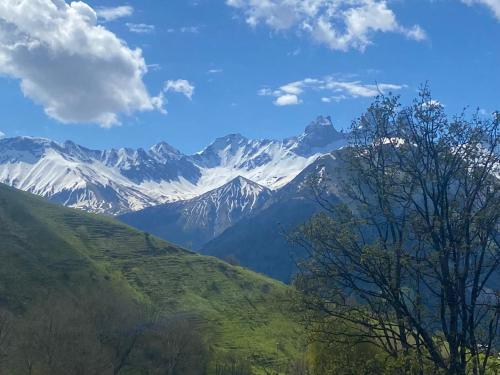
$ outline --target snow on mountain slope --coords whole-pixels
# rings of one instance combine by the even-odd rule
[[[214,235],[220,234],[224,230],[242,217],[247,216],[263,207],[272,194],[271,190],[245,178],[239,176],[228,183],[217,189],[213,190],[193,199],[188,201],[183,210],[184,214],[188,218],[187,223],[193,225],[205,225],[204,223],[213,222]]]
[[[320,116],[308,126],[302,135],[280,141],[274,140],[250,140],[238,134],[234,134],[218,139],[202,151],[192,157],[193,161],[204,171],[199,183],[204,186],[213,185],[213,178],[221,178],[227,181],[240,175],[246,178],[272,189],[281,188],[289,182],[306,167],[316,160],[319,156],[347,145],[347,135],[336,130],[333,126],[330,117],[324,117]]]
[[[311,218],[314,214],[322,211],[322,207],[317,203],[316,198],[310,184],[312,178],[320,183],[323,198],[332,203],[339,202],[343,199],[338,185],[338,177],[344,174],[346,169],[342,155],[343,150],[336,151],[319,157],[315,162],[308,166],[283,188],[275,192],[264,208],[258,211],[253,215],[243,218],[219,235],[207,242],[199,250],[202,254],[215,256],[225,260],[229,257],[237,259],[242,266],[289,283],[296,270],[296,262],[308,254],[299,246],[292,246],[285,236],[276,235],[279,231],[288,233]]]
[[[160,161],[143,150],[130,150],[126,149],[102,151],[89,150],[70,142],[61,144],[44,139],[25,137],[0,140],[0,182],[46,197],[65,205],[90,211],[114,214],[143,208],[176,198],[175,182],[187,185],[198,178],[199,170],[187,161],[185,157],[168,160],[163,155]],[[171,186],[163,185],[163,189],[158,189],[154,183],[176,180]],[[142,187],[143,183],[151,185]]]
[[[118,218],[128,224],[183,246],[198,249],[219,234],[245,217],[249,217],[263,209],[273,195],[271,190],[256,183],[239,176],[221,187],[189,200],[175,202],[148,208],[137,212],[126,213]]]
[[[271,189],[277,189],[283,186],[324,153],[337,149],[346,144],[346,135],[335,130],[329,117],[320,117],[307,127],[303,135],[282,140],[250,140],[240,135],[235,134],[220,138],[199,153],[188,157],[163,141],[148,150],[123,148],[101,151],[88,149],[70,141],[60,144],[46,139],[26,137],[0,139],[0,182],[40,195],[65,205],[99,213],[118,214],[168,202],[190,199],[217,188],[240,176]]]

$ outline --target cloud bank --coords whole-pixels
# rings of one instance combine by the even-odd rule
[[[426,39],[425,31],[418,25],[408,27],[400,25],[394,13],[389,7],[387,0],[226,0],[226,4],[232,7],[243,11],[248,24],[254,27],[262,23],[276,31],[295,30],[300,33],[308,34],[314,41],[325,45],[334,50],[346,51],[350,49],[363,50],[372,43],[373,34],[379,32],[386,33],[390,32],[404,34],[407,38],[419,41]]]
[[[401,90],[407,86],[403,85],[386,83],[374,84],[366,84],[358,80],[352,81],[341,80],[332,75],[321,78],[308,78],[286,84],[276,89],[264,88],[258,91],[258,95],[273,97],[274,99],[273,103],[278,106],[282,106],[297,105],[303,102],[301,96],[310,90],[321,94],[321,101],[326,103],[348,99],[373,97],[381,93]]]
[[[159,101],[148,93],[142,79],[147,69],[141,50],[129,48],[126,43],[104,27],[97,24],[97,13],[86,3],[79,1],[68,4],[62,0],[18,0],[0,2],[0,73],[20,80],[21,89],[25,96],[42,105],[47,115],[63,123],[95,123],[108,127],[119,124],[119,115],[158,109]],[[107,12],[105,17],[101,9],[101,17],[114,18]]]
[[[254,27],[260,24],[264,24],[276,31],[295,30],[300,33],[308,34],[315,41],[325,45],[334,50],[346,51],[350,49],[363,50],[372,43],[373,34],[380,32],[385,33],[389,32],[402,34],[411,39],[419,41],[426,39],[425,31],[418,25],[407,27],[400,25],[394,13],[389,7],[387,0],[226,0],[226,4],[244,12],[248,24]]]

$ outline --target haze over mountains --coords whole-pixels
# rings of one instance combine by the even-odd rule
[[[218,188],[239,177],[243,178],[270,190],[282,188],[304,169],[322,155],[346,145],[346,135],[336,130],[329,117],[319,117],[308,126],[302,135],[281,140],[252,140],[235,133],[218,139],[203,150],[193,155],[185,155],[165,142],[159,143],[147,150],[126,148],[105,150],[92,150],[68,141],[62,144],[46,139],[26,137],[0,139],[0,182],[47,198],[58,203],[92,212],[116,215],[166,203],[191,199]]]

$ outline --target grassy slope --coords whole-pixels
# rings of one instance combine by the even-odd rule
[[[281,302],[286,298],[287,288],[281,283],[238,267],[232,267],[218,260],[188,252],[108,218],[92,215],[50,204],[38,197],[0,185],[0,301],[20,310],[32,300],[55,292],[70,293],[78,289],[102,287],[112,284],[118,285],[122,293],[129,293],[142,300],[149,301],[167,311],[195,313],[207,322],[209,330],[214,333],[213,345],[217,351],[235,350],[252,360],[259,367],[295,356],[298,348],[298,328],[287,313]]]

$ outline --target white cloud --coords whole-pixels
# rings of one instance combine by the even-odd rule
[[[18,0],[0,2],[0,73],[19,79],[23,94],[43,106],[47,115],[63,123],[96,123],[106,127],[119,124],[119,115],[156,109],[159,101],[149,95],[142,79],[147,69],[141,50],[129,48],[126,43],[104,27],[97,24],[97,13],[88,5],[80,1],[69,4],[62,0]]]
[[[112,21],[120,18],[132,16],[134,9],[130,6],[118,6],[116,7],[100,7],[96,8],[96,12],[98,17],[106,21]],[[55,0],[60,1],[62,0]]]
[[[245,14],[247,23],[254,27],[262,23],[276,31],[295,30],[300,33],[307,33],[317,42],[327,45],[330,49],[345,51],[353,48],[363,50],[372,43],[373,34],[377,32],[390,32],[403,34],[408,38],[419,41],[427,38],[424,30],[417,25],[408,28],[399,24],[394,13],[388,6],[387,0],[226,0],[227,5],[242,10]]]
[[[147,24],[141,23],[125,23],[128,28],[130,32],[142,34],[149,33],[151,33],[155,31],[155,27],[156,26]]]
[[[407,29],[403,29],[403,33],[409,38],[418,41],[422,41],[427,39],[427,34],[420,26],[416,25],[411,28]]]
[[[154,106],[159,109],[160,113],[167,114],[167,112],[164,108],[166,101],[165,95],[170,92],[180,93],[190,100],[192,100],[192,96],[194,95],[195,88],[193,84],[186,80],[182,79],[176,80],[170,80],[166,81],[162,90],[158,96],[153,98]]]
[[[288,94],[296,95],[300,95],[303,91],[302,84],[301,82],[295,82],[288,84],[281,87],[280,90]]]
[[[210,69],[206,72],[209,74],[218,74],[223,73],[223,69]]]
[[[301,101],[298,97],[297,95],[291,94],[285,94],[276,98],[274,102],[275,105],[280,106],[284,106],[297,105],[301,103]]]
[[[493,13],[496,18],[500,21],[500,0],[462,0],[462,2],[470,6],[477,4],[485,6],[489,8]]]
[[[275,97],[274,104],[279,105],[292,105],[302,103],[301,95],[309,91],[317,92],[321,94],[321,102],[328,103],[353,98],[364,98],[373,97],[381,93],[400,90],[406,87],[405,85],[391,84],[387,83],[373,84],[366,84],[358,80],[350,81],[340,79],[332,75],[321,78],[308,78],[283,85],[275,90],[268,87],[259,90],[257,95]]]
[[[165,83],[164,90],[165,93],[172,91],[173,92],[180,93],[187,97],[190,101],[191,100],[194,93],[195,87],[188,81],[183,79],[179,79],[177,80],[170,80]]]
[[[1,130],[0,132],[0,139],[5,137],[5,132],[4,134]]]

